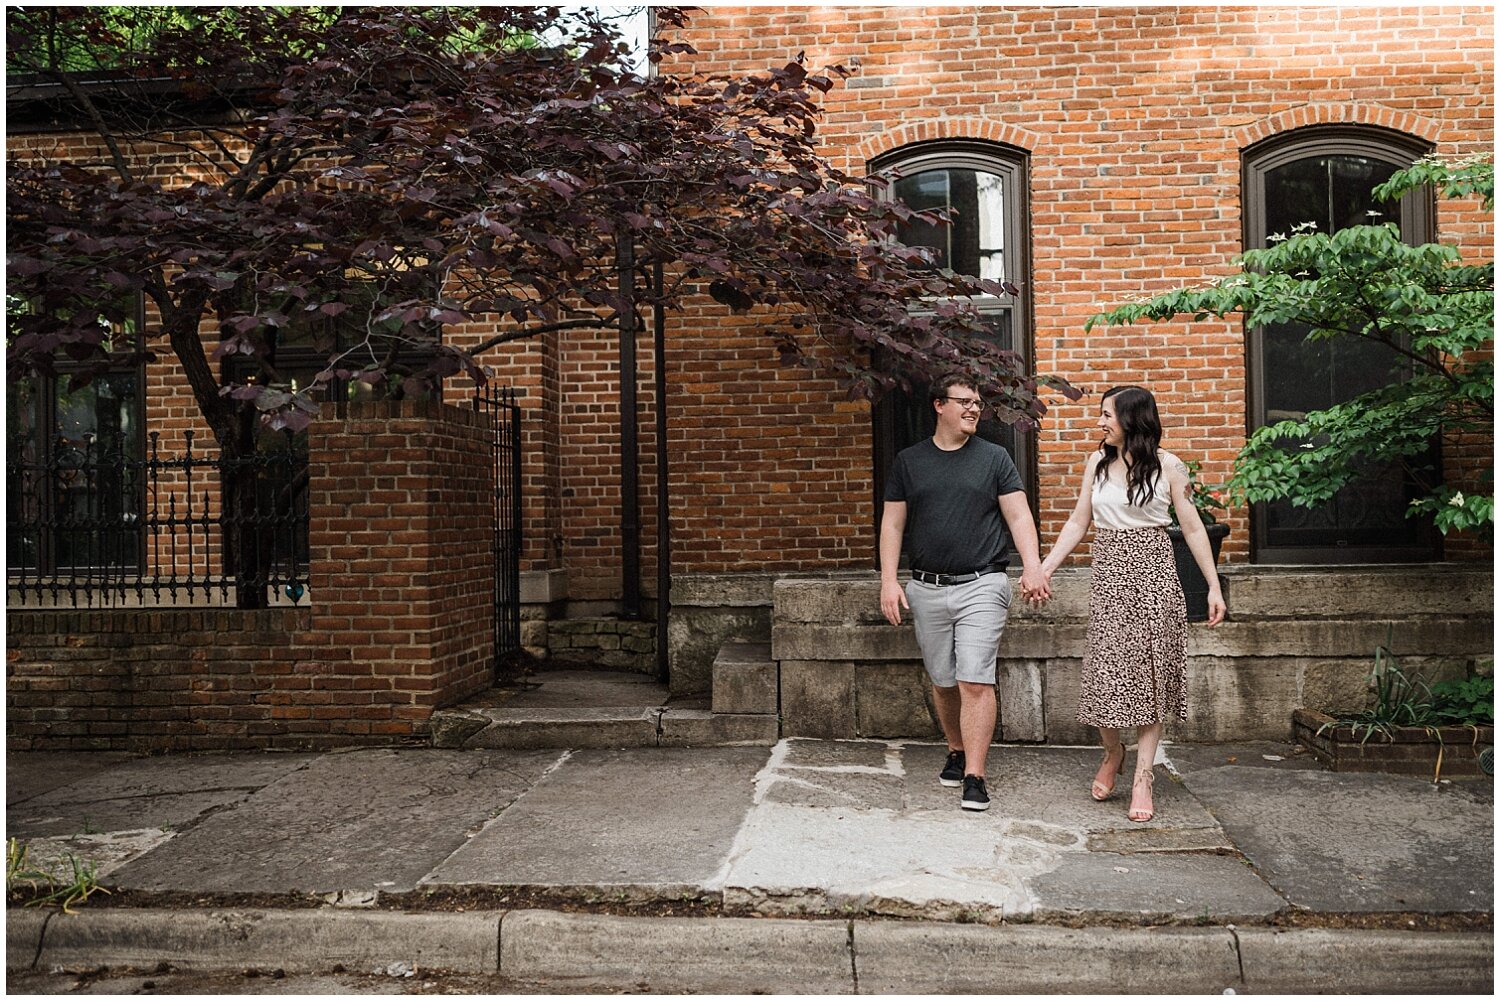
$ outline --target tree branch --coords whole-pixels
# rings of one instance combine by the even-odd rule
[[[607,329],[619,320],[618,313],[605,318],[585,320],[562,321],[531,328],[511,331],[491,337],[469,351],[472,356],[501,344],[524,339],[541,334],[570,329]]]

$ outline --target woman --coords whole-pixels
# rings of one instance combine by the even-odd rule
[[[1048,580],[1097,521],[1093,546],[1088,628],[1078,715],[1079,722],[1099,728],[1104,757],[1091,789],[1094,800],[1105,801],[1113,795],[1117,775],[1123,773],[1126,754],[1120,730],[1137,727],[1137,754],[1128,819],[1146,822],[1154,816],[1153,787],[1155,755],[1167,716],[1185,719],[1186,609],[1166,528],[1173,508],[1190,549],[1209,586],[1209,626],[1218,625],[1226,611],[1206,531],[1192,501],[1188,470],[1175,455],[1159,448],[1162,431],[1154,396],[1138,386],[1115,387],[1102,395],[1099,425],[1105,440],[1086,462],[1077,504],[1041,569]]]

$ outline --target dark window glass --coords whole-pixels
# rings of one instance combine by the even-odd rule
[[[98,375],[76,387],[66,362],[55,377],[25,377],[7,385],[7,567],[36,574],[103,569],[140,569],[142,554],[143,369],[137,363]],[[132,322],[116,333],[132,342],[138,325]],[[12,299],[7,305],[11,311],[27,308]]]
[[[1352,225],[1394,223],[1408,243],[1428,240],[1430,224],[1425,200],[1414,195],[1396,204],[1375,201],[1371,190],[1423,153],[1418,146],[1366,130],[1309,130],[1259,147],[1246,160],[1247,245],[1263,247],[1303,229],[1329,234]],[[1428,523],[1404,517],[1408,505],[1421,491],[1400,465],[1376,465],[1319,509],[1298,508],[1287,502],[1257,505],[1251,525],[1256,559],[1265,562],[1374,562],[1431,559],[1437,554],[1436,536]],[[1340,403],[1411,373],[1409,362],[1385,347],[1351,337],[1307,342],[1308,327],[1287,323],[1251,330],[1252,428],[1291,419]],[[1424,462],[1436,468],[1437,447]]]
[[[1397,164],[1364,156],[1342,155],[1323,155],[1294,160],[1265,172],[1266,224],[1269,234],[1289,235],[1296,227],[1310,223],[1320,232],[1329,234],[1350,226],[1386,222],[1400,223],[1399,206],[1373,200],[1371,190],[1391,177],[1398,168]]]
[[[916,210],[953,210],[953,220],[950,226],[938,226],[914,220],[902,225],[898,237],[904,245],[931,247],[937,254],[937,267],[999,282],[1009,277],[1005,270],[1005,179],[998,174],[976,169],[956,168],[923,171],[897,179],[893,186],[895,197]]]

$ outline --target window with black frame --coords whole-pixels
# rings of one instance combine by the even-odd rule
[[[129,322],[108,328],[105,349],[122,357],[118,366],[82,377],[83,367],[59,358],[54,375],[28,374],[7,384],[7,569],[32,580],[65,574],[72,578],[110,577],[141,570],[143,547],[144,364],[138,350],[142,322],[139,301]],[[7,297],[7,314],[16,315],[29,308],[27,303]]]
[[[1406,243],[1425,243],[1431,235],[1430,198],[1415,192],[1396,204],[1375,201],[1371,190],[1427,152],[1425,145],[1384,130],[1339,127],[1298,130],[1255,146],[1245,154],[1246,247],[1260,247],[1308,227],[1326,235],[1353,225],[1395,223]],[[1299,508],[1286,501],[1256,505],[1252,519],[1252,549],[1256,561],[1272,563],[1387,562],[1428,560],[1437,556],[1440,540],[1429,523],[1406,517],[1407,506],[1422,490],[1398,464],[1373,467],[1320,508]],[[1382,345],[1351,336],[1308,342],[1306,325],[1281,322],[1248,331],[1252,430],[1343,402],[1411,373],[1411,362]],[[1436,441],[1427,462],[1436,476],[1439,457]]]
[[[1026,162],[1023,154],[997,144],[974,142],[943,142],[907,147],[871,162],[871,170],[891,181],[879,190],[917,210],[951,210],[952,224],[942,227],[914,221],[902,227],[897,237],[905,245],[932,248],[936,267],[995,281],[1023,284],[1027,277]],[[925,384],[914,384],[910,392],[898,390],[886,394],[873,409],[875,520],[878,532],[886,477],[897,452],[935,433],[936,417]],[[1030,359],[1025,297],[1006,295],[970,300],[982,313],[997,345]],[[1022,474],[1035,507],[1032,442],[1010,426],[989,418],[981,422],[977,434],[1006,448]],[[910,304],[914,314],[931,310],[937,303],[927,300]]]

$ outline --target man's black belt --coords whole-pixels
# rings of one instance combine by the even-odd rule
[[[972,582],[986,575],[1004,571],[1009,564],[1005,561],[998,561],[969,572],[954,574],[942,574],[913,569],[911,573],[912,578],[923,583],[940,586],[950,586]]]

